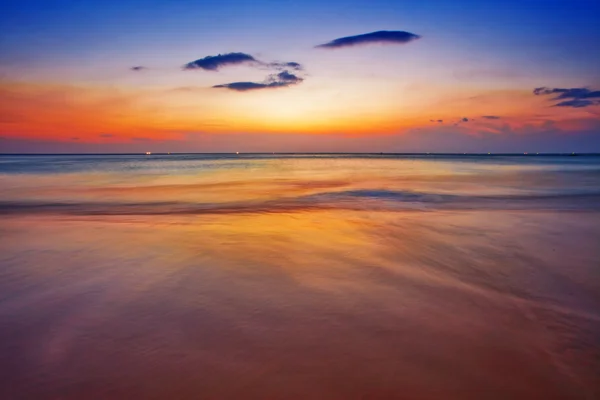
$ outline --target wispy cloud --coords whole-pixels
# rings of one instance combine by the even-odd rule
[[[264,82],[238,82],[216,85],[212,88],[224,88],[236,91],[242,92],[254,90],[285,87],[297,84],[303,81],[303,78],[302,78],[290,73],[286,70],[276,74],[272,74],[267,77]]]
[[[295,62],[272,62],[267,64],[267,66],[278,70],[289,69],[291,69],[297,71],[301,71],[303,70],[303,66],[299,63]]]
[[[557,107],[566,107],[581,108],[594,105],[600,105],[600,101],[598,100],[583,100],[576,99],[572,100],[569,100],[560,102],[554,105]]]
[[[369,44],[404,44],[421,38],[421,36],[413,33],[402,31],[378,31],[364,34],[339,38],[323,44],[317,45],[316,48],[327,48],[329,49],[347,47]]]
[[[460,124],[475,121],[475,118],[462,117],[457,120],[453,123],[454,126],[458,126]],[[490,115],[484,115],[480,118],[487,120],[498,120],[502,118],[500,116]],[[445,121],[441,119],[430,119],[429,121],[433,123],[442,123]]]
[[[564,107],[581,108],[596,105],[600,105],[600,90],[591,90],[587,88],[556,88],[540,87],[533,90],[534,95],[553,95],[552,100],[556,101],[561,100],[553,106],[557,107]]]
[[[147,67],[141,66],[134,66],[129,69],[136,72],[138,72],[148,69]]]
[[[103,133],[104,134],[100,134],[99,137],[104,138],[111,138],[115,136],[113,134]]]
[[[467,123],[472,120],[466,117],[463,117],[459,119],[452,125],[457,126],[458,126],[463,123]]]

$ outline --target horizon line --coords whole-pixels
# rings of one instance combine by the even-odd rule
[[[142,155],[146,156],[161,155],[243,155],[328,155],[332,154],[339,155],[456,155],[460,156],[465,155],[515,156],[563,156],[576,155],[581,156],[600,155],[600,152],[525,152],[521,153],[513,152],[419,152],[237,152],[150,152],[150,155],[146,152],[130,152],[94,153],[90,152],[72,153],[0,153],[0,156],[37,156],[52,155],[56,156],[99,155]]]

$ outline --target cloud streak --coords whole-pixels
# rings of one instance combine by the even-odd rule
[[[290,69],[297,71],[301,71],[303,70],[303,66],[299,63],[295,62],[274,62],[266,64],[268,67],[279,70]]]
[[[243,92],[252,90],[283,87],[289,86],[289,84],[282,82],[261,83],[253,82],[231,82],[233,83],[222,84],[213,86],[213,88],[226,88],[231,90]]]
[[[339,38],[323,44],[318,45],[315,47],[320,48],[331,49],[347,47],[351,47],[359,45],[376,44],[405,44],[421,38],[421,36],[413,33],[402,31],[377,31],[375,32],[358,35]]]
[[[235,82],[213,86],[213,88],[223,88],[241,92],[263,89],[269,89],[286,87],[303,82],[303,78],[297,76],[286,70],[276,74],[272,74],[268,76],[264,82]]]
[[[540,87],[534,89],[533,94],[538,96],[553,95],[552,100],[556,101],[561,100],[553,106],[555,107],[562,107],[581,108],[596,105],[600,105],[600,90],[591,90],[587,88],[556,88]]]

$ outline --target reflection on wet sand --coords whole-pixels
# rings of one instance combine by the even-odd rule
[[[0,352],[3,356],[0,378],[2,398],[85,399],[200,399],[591,399],[599,396],[600,281],[598,277],[600,214],[593,202],[554,200],[538,210],[531,206],[547,188],[487,186],[490,195],[531,194],[524,206],[480,207],[479,200],[454,209],[436,200],[431,207],[422,197],[390,198],[387,192],[445,193],[412,176],[413,187],[402,187],[385,173],[363,172],[375,179],[355,180],[346,168],[314,179],[281,176],[277,164],[269,166],[257,184],[240,170],[219,177],[242,183],[224,187],[208,178],[176,175],[171,185],[167,176],[141,177],[147,181],[136,191],[132,176],[106,176],[71,186],[64,185],[70,178],[58,175],[37,175],[17,186],[18,176],[7,174],[1,178],[12,186],[3,200],[3,223],[0,227]],[[235,212],[167,213],[174,202],[208,204],[212,197],[222,204],[245,204]],[[301,163],[290,169],[293,175],[308,175],[309,166]],[[142,206],[124,213],[117,210],[128,201]],[[163,213],[144,213],[161,199]],[[103,204],[104,212],[90,212],[92,201]],[[35,210],[59,201],[64,207]],[[472,189],[466,188],[449,194],[462,197]],[[296,208],[273,207],[291,200]],[[367,196],[346,195],[366,190]]]

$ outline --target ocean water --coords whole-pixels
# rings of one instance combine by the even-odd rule
[[[312,154],[268,155],[188,155],[0,156],[0,399],[600,399],[600,156],[378,155]]]

